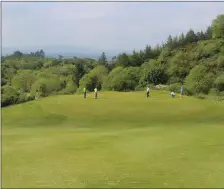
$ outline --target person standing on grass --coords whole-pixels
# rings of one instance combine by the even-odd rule
[[[172,90],[170,94],[173,99],[175,96],[175,94]]]
[[[97,86],[94,90],[94,95],[96,100],[98,98],[97,95]]]
[[[147,98],[149,98],[150,94],[150,90],[148,86],[146,92]]]
[[[86,90],[85,86],[83,90],[84,94],[84,98],[86,98]]]
[[[180,92],[180,98],[183,98],[184,91],[183,87],[181,87]]]

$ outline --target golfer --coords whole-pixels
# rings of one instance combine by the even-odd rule
[[[147,98],[149,98],[150,92],[150,90],[148,86],[146,92]]]
[[[86,98],[86,90],[85,86],[83,90],[84,94],[84,98]]]
[[[175,96],[175,94],[172,90],[170,94],[173,99]]]
[[[99,98],[97,96],[97,88],[95,88],[94,91],[95,99]]]
[[[181,86],[180,93],[180,98],[183,98],[184,92],[183,86],[182,88]]]

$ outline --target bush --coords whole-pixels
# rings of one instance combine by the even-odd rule
[[[155,89],[159,90],[163,90],[168,88],[168,86],[166,85],[158,84],[160,85],[156,85],[155,88]]]
[[[188,74],[190,71],[192,67],[191,62],[189,59],[189,58],[188,54],[181,51],[178,51],[175,55],[175,56],[170,59],[169,61],[169,65],[168,72],[171,79],[172,77],[171,81],[176,82],[182,82]]]
[[[2,107],[14,104],[16,104],[19,98],[19,94],[20,96],[19,92],[18,92],[12,87],[8,86],[4,86],[2,87],[3,91],[2,90],[3,94],[1,96],[1,105]]]
[[[25,93],[21,93],[19,96],[17,103],[22,103],[28,101],[27,96]]]
[[[66,81],[66,87],[62,90],[57,93],[61,94],[72,94],[76,92],[77,88],[77,86],[74,81],[70,79],[71,80]]]
[[[196,95],[196,98],[201,99],[205,99],[206,98],[205,94],[201,93],[200,93]]]
[[[185,82],[185,86],[187,94],[193,95],[201,93],[208,94],[208,93],[212,86],[214,79],[214,75],[210,73],[207,73],[206,67],[202,65],[198,65],[191,70],[190,74],[186,77]]]
[[[219,91],[215,88],[211,88],[209,92],[209,96],[210,95],[214,96],[219,95]]]
[[[104,80],[108,72],[108,70],[103,66],[98,66],[95,68],[87,74],[84,75],[81,79],[79,83],[80,84],[80,88],[79,90],[83,89],[85,86],[87,90],[92,91],[93,91],[96,86],[99,89],[97,90],[101,90],[103,83]]]
[[[217,60],[218,69],[219,67],[221,69],[222,68],[223,70],[224,66],[224,56],[222,55],[220,55]]]
[[[30,101],[35,99],[35,96],[33,96],[29,93],[27,93],[27,101]]]
[[[150,60],[150,61],[143,64],[142,63],[140,75],[140,79],[139,83],[144,87],[148,84],[150,83],[155,85],[159,84],[163,84],[167,82],[168,78],[167,74],[166,74],[164,65],[160,62],[155,60]]]
[[[59,78],[41,78],[38,80],[32,85],[31,90],[31,94],[32,96],[36,96],[36,92],[37,93],[41,96],[47,96],[53,93],[55,93],[61,89],[60,81]]]
[[[23,71],[19,71],[13,78],[12,81],[12,85],[15,89],[24,91],[25,92],[29,92],[33,83],[36,81],[36,77],[32,71],[33,70],[21,70]]]
[[[175,83],[170,85],[169,86],[169,90],[172,91],[176,92],[176,93],[180,91],[181,85],[180,83]]]
[[[3,86],[7,84],[7,80],[3,78],[1,78],[1,86]]]
[[[116,68],[110,72],[110,73],[103,84],[103,88],[107,90],[120,91],[126,91],[135,90],[136,87],[139,81],[139,73],[140,69],[137,67],[130,67],[126,68],[118,67]]]
[[[224,74],[223,74],[217,78],[214,83],[217,90],[220,91],[224,91]]]
[[[135,91],[141,91],[145,90],[144,87],[143,87],[140,85],[139,85],[135,87]]]

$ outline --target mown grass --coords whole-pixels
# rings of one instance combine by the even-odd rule
[[[36,187],[40,188],[53,187],[102,187],[200,187],[224,187],[224,106],[223,102],[200,100],[190,97],[172,99],[167,92],[153,91],[150,99],[146,99],[143,92],[130,92],[126,93],[110,92],[99,92],[99,99],[95,100],[90,93],[85,100],[81,95],[54,96],[2,109],[2,187]]]

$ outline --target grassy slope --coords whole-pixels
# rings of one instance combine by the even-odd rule
[[[172,99],[164,92],[153,92],[152,99],[146,99],[142,93],[124,93],[104,92],[97,101],[90,96],[84,100],[80,95],[60,96],[50,97],[2,109],[2,130],[3,134],[2,153],[2,179],[3,187],[107,187],[224,187],[223,181],[224,175],[224,144],[223,140],[224,126],[224,104],[220,102],[203,101],[188,97],[184,99]]]

